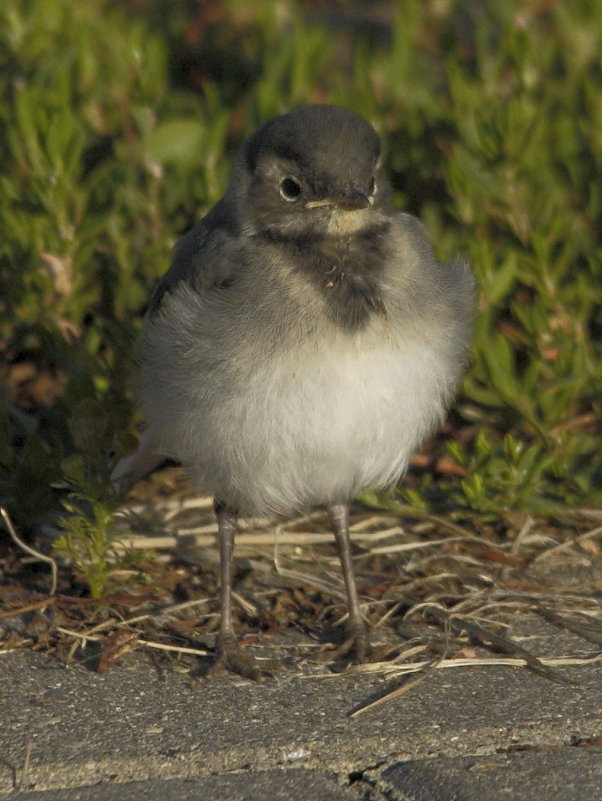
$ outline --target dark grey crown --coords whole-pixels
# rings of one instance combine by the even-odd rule
[[[244,159],[250,171],[254,172],[259,161],[266,157],[275,157],[294,163],[308,173],[324,178],[344,176],[351,181],[355,180],[360,183],[365,179],[365,173],[373,171],[380,154],[380,140],[372,126],[359,115],[348,109],[331,105],[309,105],[270,120],[249,138],[244,148]]]

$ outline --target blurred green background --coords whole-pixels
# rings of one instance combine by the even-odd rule
[[[471,369],[446,429],[432,445],[426,469],[415,471],[400,492],[402,502],[486,521],[511,512],[553,515],[564,507],[595,506],[602,502],[601,405],[602,6],[598,2],[407,0],[396,2],[316,2],[220,0],[206,2],[7,0],[0,7],[0,500],[21,527],[29,529],[60,504],[61,482],[91,501],[105,503],[111,459],[129,449],[136,416],[127,381],[143,312],[157,278],[167,269],[173,243],[223,194],[233,155],[244,137],[268,117],[308,102],[338,102],[363,114],[382,135],[398,207],[423,218],[441,260],[460,252],[470,259],[481,286]]]

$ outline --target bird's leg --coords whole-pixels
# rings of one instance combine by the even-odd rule
[[[356,584],[351,555],[349,532],[349,513],[347,504],[337,504],[329,507],[329,515],[336,542],[346,589],[348,608],[348,638],[335,652],[335,657],[344,656],[351,653],[357,662],[362,662],[366,660],[368,649],[368,639],[365,625],[360,610]]]
[[[218,650],[219,656],[218,665],[250,679],[259,680],[265,677],[266,673],[255,666],[252,661],[242,656],[233,627],[231,598],[232,594],[232,568],[234,540],[237,528],[237,515],[224,504],[215,499],[214,506],[217,519],[220,556],[220,587],[221,617],[218,641]]]

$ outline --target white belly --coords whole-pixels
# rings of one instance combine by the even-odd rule
[[[162,432],[162,450],[182,460],[198,479],[203,489],[245,513],[279,512],[285,515],[303,507],[347,501],[363,489],[389,486],[402,476],[412,452],[441,419],[451,389],[441,355],[424,343],[382,341],[382,337],[367,333],[326,339],[319,345],[306,342],[262,361],[258,356],[239,374],[235,392],[223,393],[219,403],[206,378],[189,376],[192,389],[186,398],[173,393],[155,427]]]

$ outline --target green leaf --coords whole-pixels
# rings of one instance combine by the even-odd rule
[[[202,163],[206,133],[206,127],[202,121],[191,119],[173,119],[165,122],[156,127],[148,137],[147,144],[151,158],[160,163],[173,163],[188,166]]]

